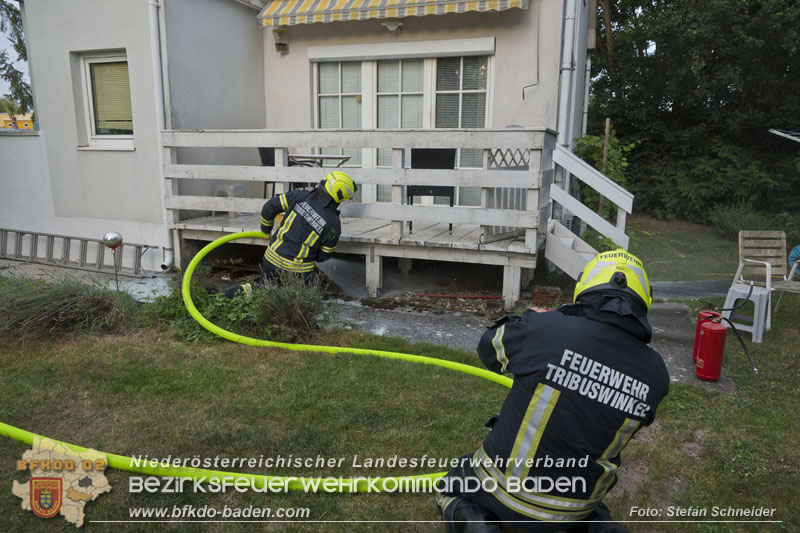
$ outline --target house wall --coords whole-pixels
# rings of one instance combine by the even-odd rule
[[[107,231],[119,231],[128,242],[160,247],[167,245],[167,234],[163,222],[155,105],[149,32],[147,0],[77,0],[69,2],[54,2],[46,0],[27,0],[22,6],[36,115],[41,131],[30,136],[9,132],[0,136],[0,157],[5,162],[0,178],[0,228],[98,239]],[[128,61],[133,116],[134,150],[120,151],[87,150],[80,147],[85,140],[83,97],[80,81],[80,53],[104,50],[124,50]],[[143,259],[143,267],[156,271],[163,258],[159,252],[148,252]]]
[[[21,114],[12,116],[7,113],[0,113],[0,128],[11,129],[23,129],[32,130],[34,129],[33,114],[31,113]],[[16,124],[14,123],[16,118]]]
[[[164,232],[160,223],[154,224],[94,217],[64,217],[56,214],[48,157],[48,144],[50,140],[44,132],[0,131],[0,159],[3,163],[2,178],[0,182],[0,228],[99,239],[108,231],[119,231],[128,243],[159,245],[153,236],[161,236]],[[162,261],[162,255],[156,251],[149,251],[143,258],[143,267],[156,272]],[[124,263],[130,267],[130,253]],[[62,253],[57,242],[56,255]]]
[[[79,0],[68,2],[54,2],[47,0],[29,0],[25,2],[26,31],[37,116],[43,136],[47,139],[46,151],[55,216],[80,219],[91,218],[159,225],[162,219],[161,185],[159,181],[157,130],[147,0]],[[80,53],[105,50],[124,50],[128,61],[135,151],[80,150],[80,131],[85,130],[83,108],[76,110],[76,104],[84,100],[80,86]],[[148,239],[148,244],[161,237],[154,235]],[[107,228],[98,228],[101,235]]]
[[[40,135],[32,137],[0,136],[0,155],[14,163],[5,165],[0,183],[0,227],[95,238],[110,230],[120,231],[127,241],[163,247],[169,244],[163,214],[157,110],[153,70],[148,0],[74,0],[67,2],[28,0],[22,5],[36,113],[41,127]],[[172,113],[166,118],[177,128],[263,128],[265,123],[262,31],[256,18],[258,11],[229,0],[165,0],[164,4],[165,36]],[[134,150],[86,150],[83,95],[80,79],[81,53],[124,50],[128,62],[134,134]],[[256,149],[180,153],[186,160],[200,162],[259,164]],[[213,184],[204,184],[186,192],[197,194],[213,193]],[[251,184],[255,196],[263,193],[263,187]],[[162,259],[160,255],[151,262],[157,267]]]
[[[493,112],[486,127],[526,126],[555,128],[558,96],[557,86],[562,22],[562,0],[532,0],[528,10],[513,9],[497,13],[470,13],[404,18],[401,32],[398,37],[381,25],[381,20],[354,21],[290,26],[287,31],[288,54],[276,53],[270,27],[264,29],[267,115],[267,128],[313,128],[313,103],[312,66],[307,57],[308,47],[493,37],[497,40],[494,58],[494,82],[492,86]]]
[[[257,17],[258,11],[230,0],[169,0],[164,2],[165,9],[171,129],[262,129],[266,127],[264,92],[264,54],[263,35]],[[184,148],[176,151],[176,159],[182,163],[260,165],[257,149],[194,149]],[[179,185],[181,194],[202,195],[214,194],[215,182],[193,180]],[[263,184],[246,183],[250,197],[263,195]]]

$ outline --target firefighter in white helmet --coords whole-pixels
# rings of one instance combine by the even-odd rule
[[[275,196],[263,205],[261,213],[261,231],[266,234],[269,242],[261,262],[261,276],[258,282],[238,285],[227,290],[224,295],[231,297],[242,292],[247,294],[277,277],[280,272],[294,273],[308,280],[313,277],[315,262],[323,262],[331,257],[339,240],[341,229],[338,206],[343,202],[351,199],[357,190],[356,184],[348,174],[340,171],[332,171],[312,191],[296,190]],[[285,213],[280,227],[273,232],[276,214]]]
[[[621,451],[641,426],[653,423],[657,407],[668,391],[669,376],[661,356],[647,345],[652,337],[647,315],[652,299],[651,287],[641,260],[622,249],[598,254],[584,269],[575,285],[574,302],[551,312],[533,307],[521,316],[506,316],[483,334],[477,349],[482,362],[491,370],[514,377],[514,382],[500,413],[486,425],[492,428],[481,446],[441,480],[437,500],[449,532],[500,532],[499,522],[512,522],[525,531],[622,531],[601,501],[614,485]],[[480,483],[480,491],[466,490],[467,480]],[[571,481],[558,486],[547,482],[566,479]]]

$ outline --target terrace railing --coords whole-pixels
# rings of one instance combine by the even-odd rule
[[[289,165],[289,153],[307,153],[324,149],[392,149],[392,168],[349,168],[345,170],[361,185],[382,185],[391,187],[391,202],[349,203],[342,207],[344,217],[388,220],[392,222],[392,239],[403,238],[404,221],[481,225],[481,243],[494,239],[498,228],[514,228],[525,242],[525,247],[534,254],[545,238],[537,232],[541,226],[540,199],[544,176],[551,175],[552,170],[542,166],[543,161],[551,164],[554,133],[544,129],[487,129],[429,130],[241,130],[165,131],[163,135],[164,149],[165,205],[173,214],[183,210],[220,211],[258,213],[265,198],[216,197],[178,194],[180,180],[204,180],[275,183],[277,192],[286,191],[290,183],[319,181],[321,169]],[[245,148],[271,147],[275,149],[275,166],[192,164],[176,159],[175,148]],[[449,170],[413,169],[404,167],[404,151],[412,148],[454,148],[483,150],[483,168],[461,168]],[[403,187],[408,185],[430,185],[460,187],[479,187],[481,191],[481,206],[406,205]],[[525,154],[525,165],[497,166],[497,155],[504,153]],[[512,195],[497,194],[498,189],[517,191]],[[503,203],[504,196],[514,199]]]
[[[616,224],[612,224],[557,185],[550,185],[550,198],[572,213],[578,216],[590,226],[622,248],[627,250],[629,239],[625,232],[626,218],[632,211],[633,195],[567,149],[560,145],[555,148],[553,155],[553,162],[562,168],[617,206]]]
[[[164,152],[165,204],[177,224],[179,211],[259,213],[264,197],[245,198],[179,194],[178,182],[195,180],[273,183],[277,193],[287,190],[291,183],[318,181],[322,176],[321,169],[289,165],[289,154],[294,153],[306,154],[329,149],[361,150],[362,155],[384,148],[392,151],[391,168],[347,167],[347,172],[362,186],[391,186],[391,202],[349,202],[342,207],[344,217],[391,221],[391,238],[399,244],[407,221],[480,226],[480,243],[486,243],[510,237],[524,240],[524,246],[514,248],[535,255],[547,237],[546,257],[575,278],[594,250],[553,219],[553,201],[623,248],[628,248],[629,238],[625,233],[626,216],[632,211],[633,195],[556,143],[555,133],[548,129],[358,130],[266,130],[163,131]],[[252,148],[271,147],[275,149],[275,166],[216,164],[197,164],[176,158],[176,149]],[[416,148],[483,150],[483,168],[459,168],[446,170],[406,168],[404,151]],[[425,185],[481,188],[481,206],[407,205],[404,186]],[[555,170],[559,167],[596,191],[616,206],[616,224],[606,220],[554,182]],[[362,157],[366,161],[375,161],[377,157]]]

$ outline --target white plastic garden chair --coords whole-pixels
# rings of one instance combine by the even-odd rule
[[[773,310],[768,302],[767,308],[766,329],[771,329],[771,314],[777,311],[785,292],[800,293],[800,281],[794,281],[793,276],[800,266],[800,261],[795,261],[790,270],[787,261],[786,238],[784,231],[752,231],[744,230],[739,232],[739,265],[732,285],[732,289],[737,285],[748,285],[753,284],[759,287],[765,287],[770,296],[773,292],[781,292]]]

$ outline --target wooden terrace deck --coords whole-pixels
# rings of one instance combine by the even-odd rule
[[[451,233],[446,223],[416,223],[412,234],[406,233],[399,241],[392,238],[391,231],[391,221],[373,219],[343,218],[342,223],[342,235],[336,252],[349,253],[361,253],[355,250],[359,244],[375,244],[393,246],[407,246],[506,254],[526,256],[530,258],[532,252],[525,247],[524,238],[520,236],[488,243],[480,243],[480,225],[454,225]],[[256,231],[260,229],[259,215],[229,215],[225,214],[184,220],[173,225],[175,229],[181,229],[184,238],[212,241],[223,234],[246,231]],[[508,264],[503,260],[492,260],[487,256],[486,264]],[[245,243],[258,244],[262,243],[246,238]],[[516,259],[524,261],[524,256]]]
[[[336,252],[365,256],[367,271],[366,284],[371,294],[376,295],[382,279],[381,257],[395,257],[407,260],[415,259],[462,262],[504,266],[504,287],[517,288],[515,296],[519,296],[519,282],[522,269],[534,269],[536,262],[536,253],[525,246],[524,236],[515,237],[487,243],[480,243],[481,229],[480,225],[454,224],[451,234],[448,223],[414,222],[413,233],[409,234],[406,226],[403,237],[398,240],[392,238],[392,222],[387,220],[352,218],[342,218],[342,234]],[[246,215],[222,214],[185,220],[173,224],[173,228],[179,230],[182,238],[206,241],[211,241],[226,234],[244,231],[257,231],[260,227],[258,214]],[[242,239],[243,243],[263,245],[263,241],[254,239]]]

